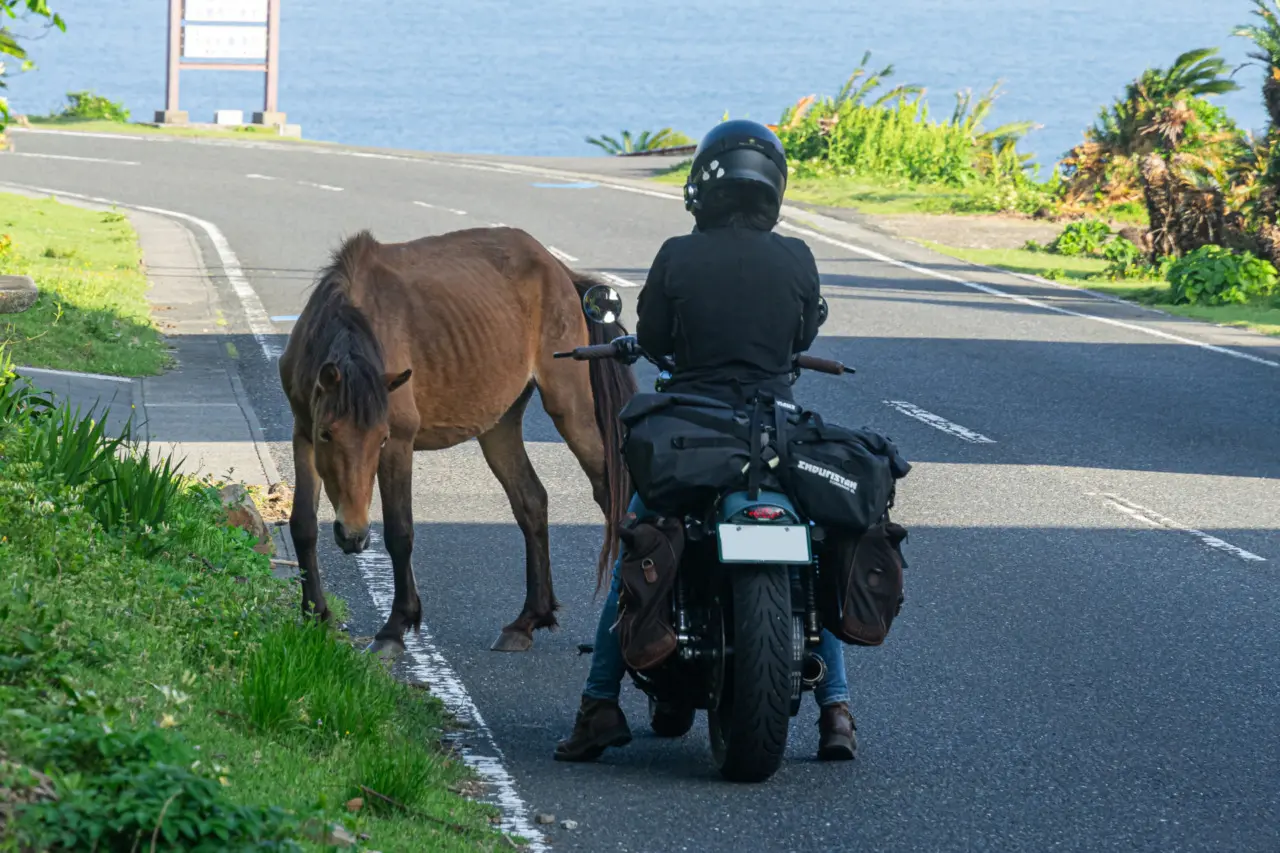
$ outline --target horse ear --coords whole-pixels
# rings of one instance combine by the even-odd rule
[[[327,362],[321,368],[318,377],[318,383],[322,390],[326,391],[332,391],[341,381],[341,375],[336,365],[332,362]]]
[[[385,379],[388,392],[393,392],[407,382],[411,376],[412,370],[408,369],[397,375],[391,374],[387,374]]]

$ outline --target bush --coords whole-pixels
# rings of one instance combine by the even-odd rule
[[[67,94],[68,105],[55,117],[59,118],[79,120],[103,120],[124,123],[130,120],[130,112],[123,105],[88,91],[72,92]]]
[[[1063,231],[1047,248],[1051,253],[1067,256],[1097,256],[1103,253],[1104,247],[1115,234],[1106,223],[1099,220],[1083,220],[1068,224]]]
[[[1276,290],[1277,272],[1272,264],[1247,252],[1235,253],[1228,249],[1214,245],[1207,245],[1173,262],[1167,272],[1174,304],[1222,305],[1247,303],[1251,300],[1269,296]]]
[[[1104,273],[1110,280],[1122,280],[1160,277],[1159,270],[1150,263],[1140,248],[1127,238],[1117,236],[1104,247],[1102,255],[1109,262]]]

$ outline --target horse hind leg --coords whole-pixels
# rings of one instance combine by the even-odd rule
[[[548,496],[528,457],[523,438],[523,417],[534,388],[531,383],[497,425],[478,439],[486,461],[507,495],[517,522],[525,538],[526,564],[526,599],[520,615],[504,629],[491,648],[497,651],[524,652],[533,646],[533,632],[540,628],[554,628],[558,625],[555,613],[559,606],[553,595],[549,550]]]
[[[586,370],[572,370],[576,366],[564,361],[549,361],[539,375],[538,386],[544,408],[552,419],[555,427],[566,443],[590,481],[595,501],[606,516],[610,513],[608,481],[606,473],[604,444],[596,420],[594,409],[594,398]]]

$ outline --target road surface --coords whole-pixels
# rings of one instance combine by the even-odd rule
[[[703,720],[681,741],[659,741],[646,732],[642,697],[628,686],[624,700],[637,740],[592,766],[553,763],[552,747],[569,729],[588,662],[576,645],[591,640],[598,610],[591,586],[601,521],[584,478],[540,409],[526,419],[530,454],[552,498],[552,556],[563,627],[522,656],[489,652],[489,644],[523,601],[522,538],[474,443],[416,460],[417,568],[428,632],[412,647],[415,671],[483,717],[470,745],[509,786],[499,792],[509,812],[576,820],[578,829],[547,828],[550,849],[604,851],[977,851],[1276,851],[1280,839],[1280,341],[1202,325],[946,259],[856,227],[815,220],[827,231],[809,235],[832,312],[814,352],[856,366],[854,377],[805,376],[797,394],[832,421],[873,426],[890,434],[917,467],[901,486],[899,518],[909,529],[906,605],[886,646],[846,654],[861,748],[852,764],[816,763],[816,712],[810,699],[793,725],[786,766],[768,784],[746,787],[720,782],[711,767]],[[220,287],[244,382],[286,478],[290,419],[273,364],[317,270],[344,236],[367,226],[384,242],[500,222],[526,229],[574,263],[639,284],[661,240],[691,227],[682,206],[660,188],[637,193],[633,161],[507,161],[276,146],[19,133],[17,155],[0,156],[0,181],[181,213],[217,227],[193,227]],[[352,604],[352,629],[367,636],[381,624],[391,584],[382,552],[344,558],[322,537],[325,582]],[[587,168],[612,174],[612,181],[581,179]]]

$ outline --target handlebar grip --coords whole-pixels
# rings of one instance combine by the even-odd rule
[[[612,358],[618,356],[618,349],[614,342],[609,343],[575,348],[570,356],[576,360],[594,360]]]
[[[837,361],[815,357],[805,354],[796,356],[795,362],[796,366],[803,369],[834,375],[842,375],[847,369],[845,365]]]

